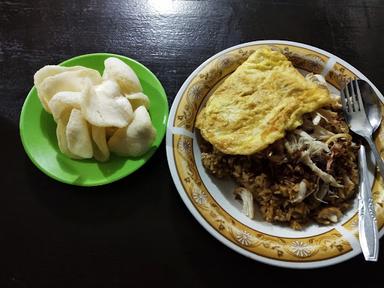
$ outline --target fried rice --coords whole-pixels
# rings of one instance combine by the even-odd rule
[[[233,194],[242,202],[244,214],[254,219],[255,209],[259,209],[262,216],[268,222],[288,225],[294,229],[299,230],[312,220],[320,224],[326,225],[338,222],[343,214],[351,207],[351,200],[355,197],[359,178],[357,163],[358,144],[354,143],[348,127],[343,117],[341,106],[337,96],[333,95],[335,101],[330,105],[304,115],[302,125],[296,129],[288,132],[283,139],[278,140],[262,151],[249,156],[233,155],[224,154],[202,138],[199,144],[202,152],[202,163],[207,172],[219,178],[230,177],[238,184]],[[318,81],[320,85],[324,85],[324,80],[319,75],[308,75]]]

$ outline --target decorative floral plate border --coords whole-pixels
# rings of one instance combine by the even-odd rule
[[[246,43],[229,48],[213,56],[198,67],[183,84],[174,101],[170,113],[166,138],[166,148],[169,167],[174,181],[180,195],[186,205],[193,215],[207,231],[220,241],[237,252],[256,260],[273,265],[294,268],[309,268],[320,267],[335,264],[346,260],[360,253],[357,225],[358,221],[356,213],[352,213],[350,218],[324,232],[315,233],[308,236],[286,237],[286,235],[275,235],[257,230],[248,226],[231,215],[219,202],[209,190],[203,180],[198,170],[194,152],[195,147],[194,126],[196,115],[205,99],[210,95],[210,91],[235,70],[255,49],[266,45],[282,52],[290,59],[296,68],[302,69],[310,72],[322,74],[329,83],[339,90],[351,79],[360,78],[368,81],[381,98],[383,103],[384,98],[373,84],[359,71],[344,61],[330,53],[314,47],[296,42],[273,40],[265,40]],[[384,235],[384,184],[380,177],[376,177],[373,190],[380,236]],[[375,141],[381,151],[384,143],[384,128],[380,128]]]

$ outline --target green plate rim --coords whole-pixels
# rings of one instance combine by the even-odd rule
[[[19,122],[19,133],[24,150],[27,155],[34,165],[41,171],[46,175],[62,183],[76,186],[89,187],[93,187],[100,186],[112,183],[122,179],[132,174],[143,166],[151,159],[154,154],[158,149],[163,141],[166,133],[169,114],[169,105],[166,92],[163,86],[160,81],[157,77],[151,70],[141,63],[136,60],[126,56],[112,53],[104,52],[93,53],[83,54],[70,58],[61,62],[56,65],[62,66],[71,61],[92,56],[106,56],[111,57],[124,58],[142,67],[145,71],[153,76],[155,80],[158,84],[161,89],[160,94],[163,99],[166,106],[165,113],[162,124],[163,130],[160,136],[158,146],[154,149],[147,152],[147,159],[143,163],[136,166],[130,172],[114,177],[106,178],[101,181],[95,181],[95,183],[74,183],[66,180],[57,176],[41,166],[38,161],[34,158],[30,150],[26,149],[26,145],[25,143],[26,139],[23,132],[24,128],[22,127],[24,121],[26,108],[29,101],[31,101],[32,94],[36,88],[32,86],[25,99],[20,113]]]

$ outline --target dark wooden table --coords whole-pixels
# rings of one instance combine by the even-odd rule
[[[381,249],[379,263],[365,263],[361,255],[341,264],[327,268],[301,271],[278,268],[255,262],[232,251],[210,236],[194,219],[181,201],[168,171],[164,143],[149,162],[141,170],[126,178],[113,184],[96,188],[82,188],[61,184],[47,177],[34,166],[24,152],[19,138],[18,123],[22,104],[33,83],[33,72],[47,64],[54,64],[80,54],[96,52],[112,52],[135,58],[151,69],[165,86],[170,105],[179,88],[190,73],[207,58],[225,48],[244,42],[263,39],[278,39],[302,42],[322,48],[344,59],[362,71],[380,90],[384,91],[384,2],[379,0],[353,1],[138,1],[77,1],[73,0],[53,1],[2,1],[0,3],[0,125],[1,177],[0,216],[0,287],[125,287],[140,286],[211,287],[221,285],[234,287],[262,285],[260,281],[308,286],[306,279],[344,285],[365,283],[366,276],[372,282],[382,279],[384,259],[384,248]]]

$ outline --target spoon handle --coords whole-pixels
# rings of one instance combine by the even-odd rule
[[[365,139],[368,143],[373,153],[376,160],[377,166],[378,164],[379,171],[383,180],[384,180],[384,163],[382,159],[380,154],[377,149],[376,146],[371,137],[367,136],[366,135]]]

